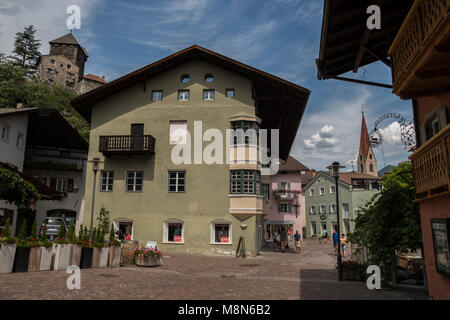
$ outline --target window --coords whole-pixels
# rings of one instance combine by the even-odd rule
[[[370,154],[369,157],[371,160],[373,159],[372,154]]]
[[[179,90],[178,95],[178,100],[181,101],[188,101],[189,99],[189,90]]]
[[[235,89],[226,89],[226,97],[229,98],[234,98],[235,96]]]
[[[54,71],[50,68],[47,68],[47,73],[48,73],[52,74],[53,72]]]
[[[169,220],[164,222],[163,227],[163,242],[168,243],[166,242],[173,243],[184,243],[184,222],[180,220]]]
[[[257,145],[258,139],[259,127],[259,123],[250,121],[232,121],[231,126],[234,131],[231,136],[233,140],[230,143],[234,145]]]
[[[67,66],[68,69],[71,69],[72,66],[69,64]]]
[[[320,187],[319,191],[320,195],[321,196],[325,195],[325,187]]]
[[[342,205],[343,207],[344,218],[348,218],[349,210],[349,204],[345,203]]]
[[[292,208],[290,203],[279,203],[278,206],[278,212],[281,213],[290,213],[292,212]]]
[[[214,80],[214,78],[212,74],[206,74],[205,77],[205,82],[210,83]]]
[[[310,215],[315,215],[316,213],[316,207],[314,206],[310,206],[310,210],[309,211]]]
[[[265,201],[269,201],[270,199],[270,185],[268,184],[262,184],[263,190],[263,196]]]
[[[370,172],[374,172],[374,167],[372,163],[370,163],[369,168]]]
[[[183,83],[186,83],[190,81],[190,77],[189,74],[184,74],[181,76],[181,80],[179,80]]]
[[[24,135],[20,133],[19,133],[17,137],[16,146],[19,149],[21,149],[23,146]]]
[[[114,173],[113,171],[102,171],[101,174],[101,186],[100,191],[104,192],[113,191],[113,187]]]
[[[143,188],[143,172],[141,171],[128,171],[127,174],[127,186],[126,191],[129,192],[141,192]]]
[[[230,173],[230,190],[231,194],[250,194],[261,195],[261,175],[259,171],[251,170],[231,170]]]
[[[67,179],[56,179],[56,190],[61,193],[67,193]]]
[[[232,242],[232,224],[226,221],[216,221],[211,223],[211,237],[210,242],[213,244],[231,244]]]
[[[315,196],[315,190],[314,189],[310,189],[310,196],[313,197]]]
[[[212,89],[208,89],[203,91],[204,96],[204,100],[209,101],[213,101],[214,99],[214,90]]]
[[[288,182],[279,182],[278,189],[279,187],[279,191],[285,191],[290,190],[290,183]]]
[[[170,121],[169,125],[170,127],[169,133],[170,135],[169,144],[173,145],[174,144],[186,144],[187,140],[187,121]]]
[[[73,73],[69,73],[68,71],[67,76],[67,78],[70,79],[75,79],[75,77]]]
[[[53,64],[55,64],[56,61],[54,59],[50,59],[50,63]]]
[[[330,186],[330,194],[334,194],[336,191],[336,187],[334,186]]]
[[[152,101],[162,101],[163,93],[163,91],[161,90],[155,90],[153,91],[152,92]]]
[[[6,142],[7,144],[8,140],[9,131],[9,127],[8,125],[4,125],[2,128],[1,133],[1,141]]]
[[[184,171],[169,171],[168,174],[168,192],[173,193],[185,192],[185,182],[186,172]]]
[[[330,207],[330,213],[336,213],[336,204],[331,204]]]
[[[316,223],[317,222],[313,221],[311,223],[311,233],[312,235],[316,235],[317,231]]]
[[[320,205],[319,208],[319,213],[322,214],[326,213],[326,206],[324,205]]]

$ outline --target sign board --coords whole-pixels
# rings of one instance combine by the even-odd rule
[[[157,242],[153,241],[148,241],[146,245],[146,249],[158,250],[157,249]]]
[[[174,242],[182,242],[182,237],[180,236],[174,236]]]

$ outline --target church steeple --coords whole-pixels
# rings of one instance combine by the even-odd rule
[[[360,141],[360,146],[357,161],[358,169],[358,173],[364,173],[372,175],[377,177],[377,162],[371,145],[366,123],[364,115],[364,110],[362,110],[362,119]]]

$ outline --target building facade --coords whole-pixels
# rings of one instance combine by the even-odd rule
[[[302,207],[302,195],[303,197],[301,178],[301,173],[310,170],[290,155],[286,162],[279,165],[277,175],[270,175],[270,183],[264,187],[267,188],[265,199],[269,199],[270,203],[270,211],[266,221],[264,223],[265,241],[273,241],[273,233],[282,229],[286,229],[289,235],[294,235],[298,231],[301,235],[304,225],[304,218],[302,214],[304,210]]]
[[[227,147],[220,146],[215,150],[216,161],[202,159],[202,150],[211,150],[209,144],[201,141],[211,141],[211,135],[202,136],[205,130],[212,129],[216,134],[226,136],[226,129],[241,129],[246,132],[250,129],[271,128],[274,116],[298,127],[302,115],[289,120],[280,112],[270,116],[264,101],[256,104],[259,87],[266,81],[285,87],[290,95],[299,95],[303,97],[287,108],[303,112],[309,91],[296,85],[284,81],[198,46],[193,46],[105,85],[101,93],[96,90],[74,99],[71,103],[91,124],[89,158],[98,157],[103,161],[95,201],[95,213],[103,206],[107,208],[116,229],[120,229],[142,245],[149,241],[156,241],[163,250],[231,254],[235,252],[240,241],[244,241],[246,250],[250,254],[257,254],[261,245],[263,226],[263,200],[261,166],[257,143],[249,138]],[[279,133],[285,137],[284,142],[280,141],[280,156],[286,158],[296,133],[286,128]],[[88,225],[92,190],[92,170],[87,170],[86,203],[83,223]],[[180,152],[182,148],[185,162],[175,161],[173,155]],[[221,158],[228,154],[235,161],[222,162]],[[257,81],[251,76],[260,75],[262,80]],[[237,158],[232,156],[239,153],[245,156]]]
[[[0,199],[0,210],[11,219],[12,234],[18,233],[24,219],[27,219],[29,230],[35,217],[38,227],[46,216],[66,217],[69,222],[75,222],[84,204],[84,195],[86,159],[88,147],[87,143],[69,123],[54,109],[21,108],[15,109],[0,109],[0,128],[2,135],[0,143],[0,161],[3,166],[17,172],[26,180],[32,183],[37,189],[41,196],[41,200],[37,201],[31,208],[18,208],[13,204]],[[4,225],[6,219],[2,219],[0,227]]]

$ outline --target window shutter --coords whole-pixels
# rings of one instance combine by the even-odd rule
[[[291,211],[291,205],[289,202],[288,207],[288,213],[291,213],[292,209]]]
[[[50,181],[50,187],[56,190],[56,186],[57,182],[56,178],[51,178]]]
[[[74,184],[74,180],[72,179],[68,179],[67,191],[68,193],[72,193],[73,191]]]
[[[281,190],[281,182],[278,182],[277,185],[277,190]]]

